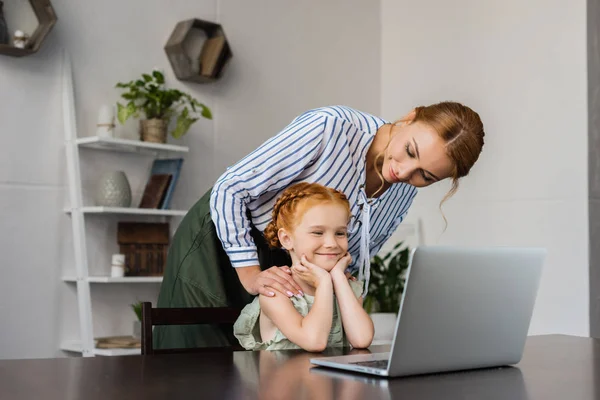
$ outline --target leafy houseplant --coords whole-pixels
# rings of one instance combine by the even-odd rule
[[[141,301],[137,301],[136,303],[131,304],[131,307],[136,315],[139,321],[142,321],[142,303]]]
[[[142,121],[142,140],[165,143],[167,128],[172,118],[176,116],[176,126],[170,133],[176,139],[180,138],[189,131],[190,126],[198,120],[200,116],[212,120],[212,115],[209,108],[195,99],[190,94],[174,89],[166,89],[163,73],[155,69],[151,74],[142,74],[141,78],[124,83],[119,81],[115,87],[126,91],[120,96],[128,102],[124,105],[117,102],[118,119],[122,125],[131,117],[139,117],[143,113],[146,119]]]
[[[408,247],[402,248],[404,242],[400,242],[388,253],[382,257],[377,255],[373,257],[371,261],[369,290],[364,302],[364,308],[369,313],[397,313],[399,308],[400,299],[403,292],[406,280],[406,272],[408,268],[410,251]]]

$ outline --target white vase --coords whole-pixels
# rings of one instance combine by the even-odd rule
[[[98,183],[96,191],[95,202],[97,206],[114,207],[130,207],[132,199],[130,186],[124,171],[112,171],[104,174]]]
[[[397,314],[395,313],[371,313],[370,316],[373,322],[374,326],[374,333],[373,344],[391,342],[395,333]]]
[[[141,339],[141,321],[137,320],[135,320],[133,324],[133,337],[137,339]]]

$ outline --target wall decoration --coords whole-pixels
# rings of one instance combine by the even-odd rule
[[[50,0],[28,0],[38,21],[38,25],[33,33],[26,39],[24,44],[23,39],[18,37],[16,43],[10,44],[0,44],[0,54],[16,57],[22,57],[36,53],[39,49],[47,36],[57,22],[57,17]]]
[[[0,44],[8,45],[10,42],[10,36],[3,9],[3,3],[4,2],[0,1]]]
[[[233,55],[224,31],[221,25],[213,22],[197,19],[191,19],[177,23],[165,47],[165,51],[175,74],[178,80],[200,83],[206,83],[215,81],[222,77],[224,69]],[[194,43],[199,37],[206,37],[201,45]],[[202,31],[205,35],[198,35],[196,31]]]

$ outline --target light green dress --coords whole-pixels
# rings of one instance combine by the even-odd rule
[[[271,340],[263,342],[261,338],[260,331],[259,317],[261,312],[258,295],[252,302],[244,307],[239,317],[234,325],[234,334],[242,346],[247,350],[271,350],[300,349],[300,347],[287,339],[279,329],[276,329],[276,333]],[[328,340],[327,347],[335,347],[348,346],[343,329],[341,315],[338,303],[334,294],[334,302],[332,326]],[[314,296],[305,295],[301,298],[293,297],[290,298],[296,310],[305,318],[314,303]],[[348,280],[349,283],[357,299],[362,294],[363,282]]]

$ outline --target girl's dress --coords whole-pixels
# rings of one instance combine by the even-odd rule
[[[251,303],[244,307],[239,317],[234,325],[234,334],[240,342],[241,346],[248,350],[271,350],[300,349],[300,347],[287,339],[278,328],[272,340],[265,341],[261,340],[259,319],[261,311],[258,295]],[[340,347],[349,345],[346,339],[343,329],[341,315],[338,303],[334,294],[333,302],[334,301],[332,328],[329,335],[327,347]],[[314,303],[314,297],[306,294],[302,298],[292,297],[290,298],[296,310],[304,317],[308,314]],[[349,283],[354,293],[357,298],[361,296],[363,285],[363,281],[358,281],[348,280]]]

